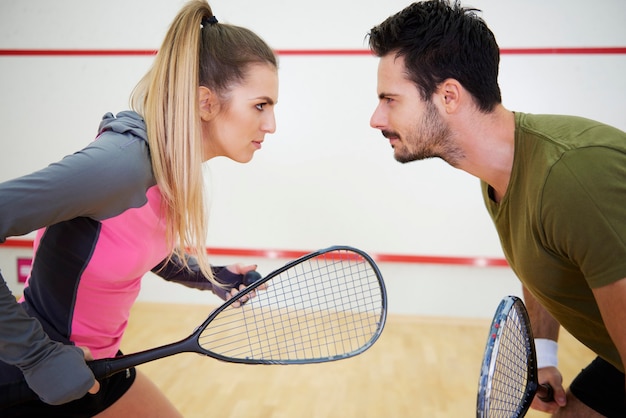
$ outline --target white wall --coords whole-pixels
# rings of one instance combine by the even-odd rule
[[[367,123],[376,105],[376,58],[365,55],[349,56],[281,55],[277,134],[267,137],[262,151],[246,166],[219,159],[210,163],[213,202],[209,247],[312,250],[334,244],[348,244],[375,253],[502,257],[497,237],[481,201],[478,180],[437,160],[401,165],[396,162],[385,139]],[[28,57],[0,56],[0,181],[33,171],[85,145],[93,138],[102,113],[126,109],[129,92],[151,63],[151,57]],[[158,49],[168,25],[183,2],[170,0],[89,2],[78,0],[0,0],[0,49]],[[610,55],[502,55],[500,80],[505,107],[532,113],[565,113],[589,117],[626,129],[622,97],[626,91],[626,54]],[[212,5],[218,20],[252,28],[278,50],[303,49],[366,49],[365,36],[370,28],[407,5],[408,1],[347,0],[285,1],[213,0]],[[622,0],[587,1],[557,0],[497,1],[477,0],[467,3],[482,9],[502,48],[626,46],[626,3]],[[395,312],[440,315],[490,316],[503,293],[519,293],[519,286],[507,268],[489,268],[386,264],[381,266],[390,291],[390,307]],[[199,301],[198,292],[170,287],[151,278],[147,280],[141,298]],[[14,254],[2,250],[0,260],[5,277],[10,280]],[[246,260],[270,269],[286,260]],[[445,307],[469,297],[455,309]]]

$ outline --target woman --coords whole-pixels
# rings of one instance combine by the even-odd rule
[[[0,282],[0,398],[13,396],[27,385],[42,399],[3,408],[1,416],[96,416],[100,417],[181,416],[148,377],[133,369],[97,383],[83,359],[114,357],[119,351],[120,342],[143,275],[151,270],[169,280],[200,289],[210,289],[225,300],[235,295],[242,286],[242,276],[255,266],[232,265],[227,268],[211,267],[205,255],[207,222],[205,210],[202,162],[221,155],[241,163],[249,162],[267,134],[275,131],[274,107],[278,93],[277,60],[269,45],[245,28],[218,23],[205,0],[188,2],[174,19],[151,69],[136,86],[131,99],[133,110],[104,116],[96,140],[86,148],[38,172],[0,184],[0,240],[37,230],[32,271],[21,303],[16,303],[4,281]]]

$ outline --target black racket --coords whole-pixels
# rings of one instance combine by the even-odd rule
[[[97,360],[89,363],[97,378],[106,377],[130,367],[183,352],[195,352],[228,362],[255,364],[299,364],[329,362],[356,356],[371,347],[381,334],[385,323],[387,306],[385,286],[379,270],[373,260],[364,252],[348,246],[335,246],[311,253],[289,263],[266,276],[251,283],[235,297],[216,308],[190,336],[178,342],[141,352],[110,359]],[[251,292],[257,294],[242,305],[238,302]]]
[[[538,384],[536,354],[530,321],[524,304],[520,298],[513,296],[507,296],[500,302],[493,319],[488,337],[480,374],[477,402],[477,418],[516,418],[525,416],[535,395],[547,402],[553,400],[552,386]]]
[[[101,379],[140,364],[185,352],[195,352],[228,362],[255,364],[296,364],[319,363],[345,359],[361,354],[373,345],[382,332],[386,319],[387,303],[385,286],[379,270],[371,257],[357,249],[345,246],[335,246],[311,253],[289,263],[263,278],[257,273],[253,275],[256,279],[234,297],[212,311],[203,323],[199,325],[191,335],[181,341],[140,352],[118,357],[87,362],[97,379]],[[0,408],[38,397],[25,383],[16,396],[0,396]]]

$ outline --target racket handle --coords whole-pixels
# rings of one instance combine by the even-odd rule
[[[243,280],[243,285],[248,286],[253,283],[262,278],[262,276],[255,270],[251,270],[245,274]]]
[[[547,383],[543,384],[538,385],[537,393],[537,397],[542,401],[547,403],[555,401],[554,400],[554,391],[551,385]]]
[[[107,378],[116,373],[116,371],[112,370],[109,359],[99,359],[101,360],[88,361],[87,364],[92,371],[96,379],[102,379]]]

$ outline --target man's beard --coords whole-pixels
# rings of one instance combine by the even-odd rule
[[[427,102],[425,112],[414,126],[396,145],[394,149],[394,157],[398,162],[403,163],[432,158],[440,158],[449,163],[454,167],[463,156],[463,153],[457,145],[451,140],[451,136],[449,128],[441,119],[433,102]],[[398,134],[387,131],[382,133],[385,136],[395,136],[399,138]]]

